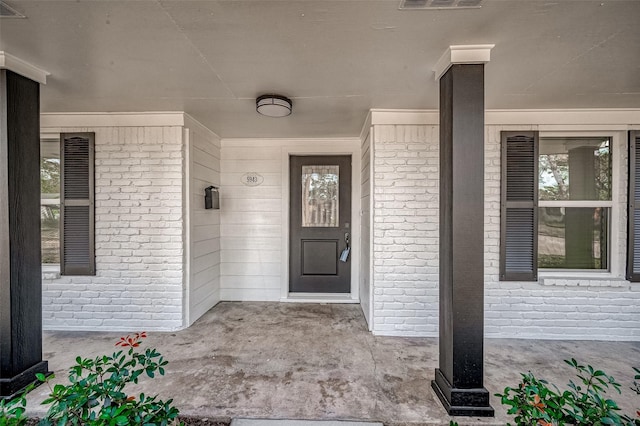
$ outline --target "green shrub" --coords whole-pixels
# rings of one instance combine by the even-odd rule
[[[26,424],[27,419],[24,414],[26,409],[26,396],[28,392],[32,390],[35,386],[31,383],[21,395],[11,399],[0,399],[0,426],[21,426]]]
[[[541,426],[564,425],[584,425],[588,426],[611,425],[640,426],[640,411],[637,412],[635,418],[620,413],[620,409],[615,401],[606,397],[607,391],[612,390],[620,394],[621,385],[611,376],[588,365],[581,365],[574,359],[564,361],[573,368],[579,381],[575,382],[571,380],[568,385],[568,389],[562,392],[554,385],[537,378],[530,372],[526,374],[521,374],[522,379],[516,388],[506,387],[504,393],[495,395],[501,398],[501,403],[509,408],[507,413],[513,415],[517,425],[534,425]],[[631,389],[640,395],[640,370],[634,368],[636,374],[634,384]]]
[[[68,376],[69,385],[55,384],[52,388],[50,381],[54,375],[47,377],[42,374],[36,374],[37,379],[49,386],[50,394],[41,404],[50,405],[46,417],[38,423],[45,426],[54,425],[60,426],[69,425],[156,425],[161,426],[177,424],[178,409],[172,406],[172,400],[162,401],[157,396],[148,396],[141,392],[138,396],[129,395],[124,388],[131,383],[138,383],[140,378],[146,376],[150,378],[165,374],[164,368],[168,363],[155,349],[137,350],[147,333],[143,332],[121,338],[115,345],[124,349],[110,355],[98,356],[93,359],[77,357],[75,365],[70,368]],[[24,416],[26,405],[26,394],[35,386],[31,385],[20,397],[7,401],[0,401],[0,426],[23,426],[27,420]]]

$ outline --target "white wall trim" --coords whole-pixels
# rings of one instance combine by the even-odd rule
[[[191,280],[191,237],[192,233],[191,212],[191,173],[193,165],[193,159],[191,153],[191,136],[189,128],[185,127],[182,130],[182,149],[184,150],[183,179],[183,271],[182,306],[182,323],[184,328],[189,327],[195,320],[192,321],[190,308],[191,306],[190,298]]]
[[[360,143],[360,137],[347,137],[343,138],[222,138],[221,140],[222,146],[247,147],[264,146],[274,142],[296,145],[298,148],[307,149],[303,146],[310,145],[321,144]]]
[[[0,69],[7,69],[35,81],[42,84],[46,84],[46,80],[50,73],[23,60],[4,51],[0,51]]]
[[[86,113],[76,112],[71,112],[67,113],[41,113],[41,128],[75,127],[144,127],[167,126],[184,126],[186,113],[182,112],[120,112],[116,113],[110,112],[90,112]]]
[[[568,131],[572,130],[581,131],[604,131],[629,130],[640,123],[640,108],[616,108],[614,109],[545,109],[541,110],[525,109],[520,110],[490,109],[485,111],[485,125],[535,125],[542,131],[550,131],[559,130]],[[371,125],[439,125],[439,110],[407,110],[371,109]],[[574,128],[570,126],[581,126]]]
[[[445,51],[436,64],[433,69],[436,81],[440,79],[445,72],[454,64],[478,64],[490,62],[490,52],[493,47],[495,47],[495,44],[484,44],[482,45],[452,45]]]
[[[184,118],[184,126],[193,129],[198,129],[204,134],[209,134],[216,141],[215,145],[219,148],[222,146],[219,142],[221,138],[213,131],[194,118],[190,115],[186,113],[182,113]]]
[[[282,180],[282,264],[281,301],[305,301],[305,299],[297,298],[289,298],[289,206],[290,202],[289,189],[289,155],[352,155],[352,178],[351,247],[360,248],[361,236],[360,230],[361,222],[360,214],[361,178],[360,138],[342,138],[340,139],[292,139],[297,145],[286,145],[281,148]],[[351,291],[350,296],[353,301],[359,301],[360,263],[360,255],[359,250],[351,250]],[[252,144],[260,141],[258,140],[247,139],[243,142]]]

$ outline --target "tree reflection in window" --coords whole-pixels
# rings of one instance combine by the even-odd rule
[[[339,227],[339,166],[335,165],[306,165],[302,167],[302,227]]]

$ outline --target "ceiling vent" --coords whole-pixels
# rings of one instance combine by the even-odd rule
[[[400,2],[399,9],[404,10],[414,10],[437,9],[450,9],[473,8],[480,8],[482,3],[485,0],[401,0]]]
[[[2,1],[0,1],[0,18],[25,18],[25,15],[24,15],[20,13],[12,7],[7,4],[6,2]]]

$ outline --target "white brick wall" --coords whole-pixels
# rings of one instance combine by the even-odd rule
[[[374,128],[374,156],[375,160],[373,248],[374,278],[374,333],[383,335],[437,336],[438,322],[438,241],[439,237],[438,182],[438,126],[378,125]],[[514,337],[548,339],[640,340],[640,285],[630,283],[619,276],[624,267],[626,236],[625,225],[619,226],[618,246],[612,249],[617,252],[616,274],[611,278],[554,276],[544,276],[537,282],[502,282],[498,281],[500,212],[500,130],[536,130],[536,126],[487,126],[485,141],[485,329],[486,337]],[[626,197],[626,153],[623,144],[614,148],[614,155],[618,155],[620,214],[613,220],[620,224],[626,223],[624,204]]]
[[[96,275],[74,277],[48,273],[43,281],[43,329],[106,330],[167,330],[182,327],[183,248],[183,159],[182,126],[165,127],[107,127],[54,129],[63,132],[95,132],[95,237]]]
[[[375,126],[373,147],[374,165],[374,203],[373,246],[374,330],[375,334],[411,336],[436,335],[438,322],[438,212],[439,185],[438,128],[434,126]]]
[[[618,146],[614,145],[612,153],[617,157],[618,198],[619,216],[612,218],[613,224],[618,226],[618,247],[612,247],[612,252],[617,252],[617,264],[611,266],[615,272],[611,278],[590,277],[584,274],[580,277],[563,276],[559,273],[553,275],[540,273],[539,282],[499,282],[500,176],[500,131],[505,130],[526,130],[526,127],[487,126],[485,137],[485,237],[485,333],[487,337],[509,337],[559,339],[640,340],[640,284],[627,282],[623,276],[626,252],[626,174],[627,166],[626,137]],[[535,126],[528,129],[536,130]]]

